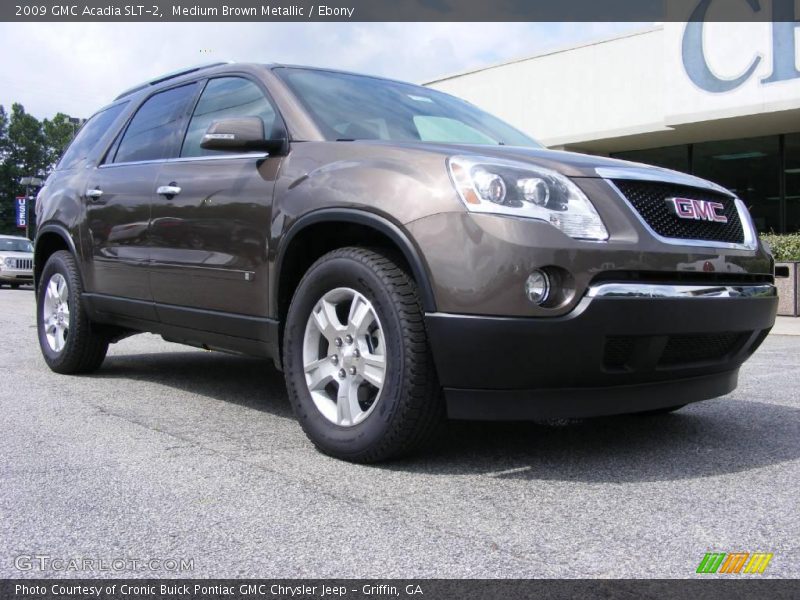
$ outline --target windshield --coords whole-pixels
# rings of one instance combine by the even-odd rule
[[[542,147],[533,139],[493,116],[460,99],[428,88],[365,76],[295,68],[279,68],[274,70],[296,95],[329,140],[365,140],[417,141],[448,143]]]
[[[31,242],[24,239],[4,238],[0,238],[0,252],[6,251],[7,252],[18,252],[29,253],[33,252],[33,248]]]

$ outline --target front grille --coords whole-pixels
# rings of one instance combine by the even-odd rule
[[[637,338],[633,336],[609,336],[606,340],[604,355],[604,367],[611,369],[624,369],[629,362],[633,354],[635,343]]]
[[[610,371],[631,370],[634,360],[641,366],[646,363],[661,368],[672,368],[690,366],[694,364],[725,359],[739,351],[750,337],[751,332],[723,332],[664,336],[608,336],[605,343],[603,359],[604,368]]]
[[[662,237],[675,239],[698,240],[721,243],[742,244],[745,240],[744,230],[733,198],[710,190],[660,182],[628,180],[614,180],[613,182],[650,228]],[[683,219],[674,214],[667,202],[667,198],[681,198],[712,201],[722,204],[724,208],[717,213],[727,217],[727,223],[712,221]]]
[[[696,334],[671,336],[659,360],[659,366],[671,366],[723,359],[740,348],[749,337],[751,333],[731,332],[712,334]]]
[[[33,270],[33,260],[31,259],[16,258],[14,261],[14,268],[18,270]]]

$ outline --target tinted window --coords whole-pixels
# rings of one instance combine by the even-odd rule
[[[424,87],[371,77],[332,72],[290,68],[281,68],[274,71],[285,81],[329,139],[381,139],[401,141],[426,141],[452,143],[501,144],[541,147],[537,142],[499,119],[458,98]]]
[[[445,139],[460,143],[491,144],[495,142],[493,140],[479,131],[460,121],[446,117],[426,116],[419,115],[414,117],[414,123],[422,141],[435,141]]]
[[[69,169],[73,168],[86,158],[95,147],[101,138],[113,124],[127,103],[113,106],[94,115],[81,128],[61,159],[58,165],[58,169]]]
[[[114,162],[124,162],[163,159],[169,157],[176,147],[181,131],[181,123],[195,90],[195,83],[156,94],[147,100],[139,109],[131,121],[119,145]]]
[[[235,77],[230,77],[210,80],[200,98],[192,116],[180,156],[195,156],[217,154],[224,151],[205,150],[200,147],[201,139],[211,123],[220,119],[242,117],[260,117],[264,123],[265,135],[269,135],[273,127],[276,113],[258,86],[246,79]]]

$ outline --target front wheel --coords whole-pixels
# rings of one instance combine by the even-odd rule
[[[415,282],[393,259],[379,252],[361,248],[343,248],[325,255],[310,268],[296,290],[289,309],[284,334],[284,364],[288,393],[295,413],[308,437],[321,451],[338,458],[355,462],[375,462],[409,454],[429,442],[444,419],[444,406],[427,340],[422,311]]]
[[[37,300],[37,325],[39,342],[44,359],[50,369],[58,373],[67,374],[89,373],[99,368],[105,357],[108,346],[108,339],[94,328],[80,301],[82,289],[80,276],[73,256],[68,251],[57,251],[50,257],[44,267],[38,289]]]

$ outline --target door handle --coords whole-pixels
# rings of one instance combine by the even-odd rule
[[[172,197],[181,193],[181,188],[173,182],[168,185],[159,186],[156,191],[158,195],[162,195],[168,198]]]
[[[91,201],[96,201],[103,195],[103,191],[99,188],[93,188],[86,191],[86,195]]]

